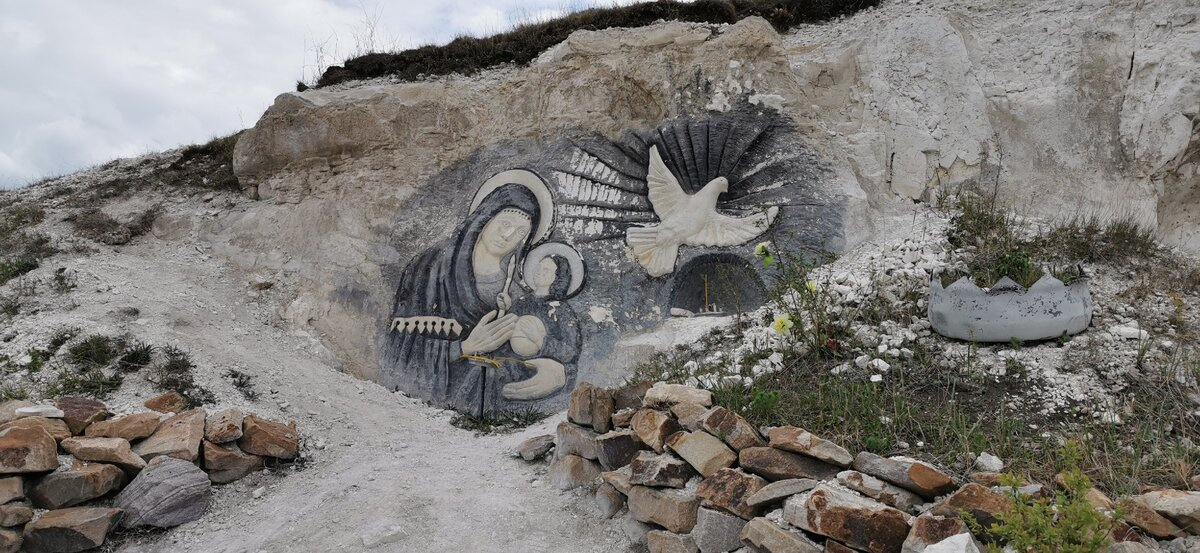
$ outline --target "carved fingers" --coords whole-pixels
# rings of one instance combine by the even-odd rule
[[[506,384],[502,390],[502,394],[506,399],[515,400],[528,400],[546,397],[560,389],[566,384],[565,367],[557,361],[547,358],[540,358],[527,361],[536,367],[537,371],[533,377],[525,380]]]
[[[473,355],[492,352],[510,339],[517,325],[517,316],[511,313],[500,317],[496,311],[492,311],[483,317],[463,342],[461,347],[464,354]]]

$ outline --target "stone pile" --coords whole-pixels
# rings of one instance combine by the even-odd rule
[[[0,404],[0,553],[20,551],[54,553],[81,551],[101,546],[113,528],[172,527],[199,519],[208,507],[211,485],[232,482],[264,467],[269,459],[294,460],[300,453],[295,421],[283,424],[231,409],[210,413],[198,408],[188,410],[181,395],[171,392],[144,402],[149,411],[112,418],[104,402],[82,397],[61,397],[52,405],[34,405],[21,399]]]
[[[867,452],[853,454],[837,444],[797,427],[754,428],[743,416],[713,404],[710,392],[682,385],[644,383],[610,390],[583,383],[572,392],[566,420],[558,425],[556,435],[531,438],[517,448],[517,455],[533,461],[553,452],[547,480],[561,490],[592,488],[600,515],[611,518],[625,512],[623,526],[635,542],[644,543],[651,553],[719,553],[733,551],[821,553],[862,551],[872,553],[981,552],[991,536],[972,536],[961,514],[970,513],[986,527],[997,520],[996,515],[1011,508],[1011,500],[997,484],[1003,461],[991,455],[981,455],[967,482],[931,464],[901,456],[887,458]],[[1145,544],[1200,534],[1200,492],[1158,490],[1115,503],[1093,488],[1088,499],[1108,513],[1118,504],[1125,516],[1113,533],[1115,551],[1154,551]],[[1200,545],[1200,539],[1187,537],[1182,550]],[[1023,488],[1027,493],[1042,493],[1039,485]]]

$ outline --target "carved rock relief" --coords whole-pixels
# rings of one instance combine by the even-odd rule
[[[409,260],[401,269],[382,347],[382,383],[440,405],[475,414],[558,405],[569,385],[608,362],[615,341],[623,334],[651,328],[671,313],[677,267],[689,266],[687,282],[711,282],[703,273],[708,257],[720,252],[722,266],[752,258],[750,241],[766,237],[817,249],[837,248],[841,196],[824,188],[821,163],[774,111],[679,119],[650,130],[632,131],[617,142],[594,136],[566,136],[539,147],[501,144],[443,176],[449,188],[471,190],[470,179],[480,183],[470,193],[471,202],[450,233]],[[762,288],[760,276],[745,268],[729,286]]]

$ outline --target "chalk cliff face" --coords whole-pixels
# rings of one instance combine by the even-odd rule
[[[834,252],[873,236],[882,223],[918,201],[930,202],[964,184],[983,185],[1016,207],[1040,215],[1130,214],[1157,228],[1165,243],[1200,251],[1200,9],[1185,1],[1153,2],[1083,0],[1066,3],[947,1],[894,3],[827,25],[803,27],[782,37],[758,18],[723,27],[669,22],[643,28],[577,32],[529,66],[415,83],[370,82],[282,95],[237,145],[234,169],[259,208],[198,223],[221,252],[246,268],[290,270],[311,284],[285,315],[318,331],[352,373],[405,388],[414,383],[397,379],[394,319],[421,316],[456,319],[430,302],[420,314],[398,305],[404,272],[435,244],[458,244],[467,232],[474,205],[487,205],[489,179],[505,170],[527,170],[536,176],[522,190],[547,189],[554,205],[535,214],[523,246],[499,255],[501,272],[542,243],[561,243],[578,253],[589,279],[565,302],[581,320],[584,352],[566,370],[567,379],[614,380],[630,359],[612,358],[623,338],[653,327],[691,291],[687,263],[707,254],[762,275],[751,250],[761,240]],[[697,231],[683,237],[672,274],[654,277],[628,248],[628,228],[666,223],[650,179],[650,147],[656,145],[682,190],[694,194],[719,176],[730,182],[715,211],[729,217],[760,216],[763,231],[706,243]],[[458,312],[458,319],[496,306],[492,295],[501,285],[469,288],[484,305]],[[505,279],[535,299],[533,268]],[[738,136],[747,143],[724,154],[714,136]],[[534,237],[542,215],[553,212],[553,229]],[[480,320],[462,321],[462,343]],[[534,205],[535,195],[500,206]]]

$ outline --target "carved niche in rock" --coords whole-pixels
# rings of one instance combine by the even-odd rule
[[[654,129],[630,132],[619,140],[569,134],[537,144],[505,140],[482,148],[467,161],[434,177],[437,187],[413,200],[404,213],[437,214],[431,217],[397,219],[397,251],[424,250],[391,271],[398,284],[382,343],[381,380],[385,385],[438,404],[477,415],[513,409],[559,407],[565,390],[577,380],[612,380],[611,369],[627,370],[631,362],[610,355],[622,335],[647,330],[665,319],[676,299],[696,292],[694,280],[720,265],[737,268],[730,286],[750,291],[735,295],[744,310],[758,307],[765,297],[748,242],[763,237],[791,246],[831,250],[840,248],[841,196],[821,185],[825,170],[781,116],[767,110],[674,120]],[[683,268],[685,295],[677,294],[676,267]],[[456,208],[466,215],[451,229],[440,221],[454,221]],[[442,239],[428,247],[430,230]]]

